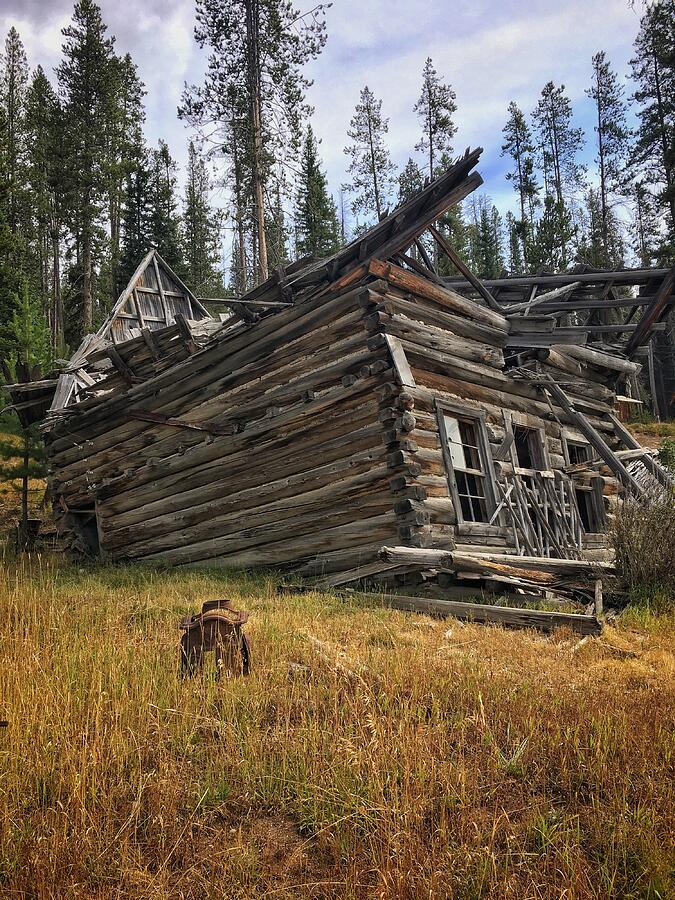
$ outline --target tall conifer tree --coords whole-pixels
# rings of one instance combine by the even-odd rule
[[[299,256],[311,255],[318,258],[328,256],[336,252],[339,246],[339,225],[335,205],[328,192],[326,176],[322,172],[317,143],[311,126],[309,124],[303,146],[295,215],[296,223],[296,248]]]
[[[181,222],[178,210],[176,164],[170,153],[168,145],[160,139],[158,148],[151,153],[149,188],[150,200],[150,216],[149,229],[151,241],[168,264],[182,278],[185,274],[185,266],[181,244]]]
[[[299,150],[302,120],[311,112],[304,99],[310,82],[303,74],[304,65],[319,54],[326,40],[324,6],[320,4],[302,15],[289,0],[198,0],[195,35],[199,45],[211,49],[204,85],[186,90],[180,112],[191,123],[212,132],[215,122],[221,149],[231,162],[232,189],[239,204],[245,199],[251,212],[246,218],[240,213],[240,230],[246,228],[255,257],[258,280],[268,276],[266,209],[273,164],[295,159]],[[240,234],[240,258],[245,250],[245,236]]]
[[[210,183],[205,161],[199,154],[192,140],[188,149],[188,164],[183,205],[183,237],[186,279],[192,290],[200,296],[221,296],[223,287],[221,274],[217,270],[219,255],[221,218],[210,206]]]
[[[64,201],[62,177],[66,149],[62,140],[62,111],[57,97],[42,68],[38,67],[33,76],[26,98],[26,129],[28,137],[27,166],[27,181],[32,196],[34,228],[34,253],[37,258],[39,270],[38,285],[42,300],[42,307],[51,324],[52,348],[62,348],[64,333],[63,311],[61,300],[61,251],[64,228]]]
[[[94,319],[94,296],[93,292],[94,254],[101,234],[100,229],[106,174],[106,122],[112,100],[113,84],[112,69],[113,39],[106,37],[106,27],[102,20],[100,7],[92,0],[78,0],[74,8],[72,24],[63,29],[63,60],[57,72],[64,108],[64,140],[68,149],[67,170],[64,174],[68,190],[68,209],[75,240],[75,247],[82,288],[80,330],[91,331]]]
[[[394,165],[391,160],[385,141],[388,130],[388,119],[382,116],[382,101],[375,98],[373,93],[367,86],[362,89],[347,133],[352,142],[344,151],[350,158],[348,172],[353,178],[344,188],[353,194],[352,211],[355,216],[363,212],[369,220],[374,213],[379,221],[387,207],[393,186]]]
[[[504,141],[501,150],[501,156],[508,155],[513,163],[513,167],[506,175],[507,180],[511,181],[518,195],[520,210],[520,220],[515,224],[513,234],[517,234],[522,241],[523,256],[527,256],[529,240],[535,222],[535,209],[539,202],[539,187],[536,180],[534,164],[534,147],[531,131],[524,114],[513,100],[508,107],[509,117],[503,129]]]
[[[604,257],[608,258],[614,255],[611,248],[610,231],[612,227],[612,205],[618,194],[625,192],[625,172],[629,133],[626,121],[626,105],[623,86],[619,82],[617,74],[612,70],[604,52],[604,50],[594,55],[592,62],[593,73],[591,88],[585,92],[594,102],[596,109],[596,122],[595,126],[599,188],[598,197],[600,204],[600,233],[604,248]]]
[[[640,30],[635,43],[635,56],[631,62],[633,79],[637,86],[634,96],[640,125],[636,134],[635,149],[642,180],[649,184],[666,220],[670,241],[670,251],[666,250],[665,256],[671,255],[675,246],[675,0],[659,0],[648,5],[640,24]]]
[[[422,137],[415,146],[416,150],[425,154],[429,178],[433,179],[436,174],[437,164],[444,155],[450,156],[452,149],[452,141],[457,130],[453,118],[456,109],[456,94],[449,85],[444,84],[433,65],[432,59],[427,57],[422,74],[423,80],[421,94],[414,108],[422,129]]]
[[[569,243],[574,233],[567,226],[573,204],[579,199],[579,191],[585,181],[585,169],[579,161],[579,154],[585,142],[582,129],[574,126],[572,120],[572,106],[563,85],[556,87],[551,80],[543,88],[539,102],[533,114],[533,119],[537,135],[546,194],[554,202],[548,204],[545,211],[546,227],[558,228],[555,242],[561,246],[561,267],[566,267],[569,260]]]

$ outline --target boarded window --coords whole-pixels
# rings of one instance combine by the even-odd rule
[[[514,439],[514,448],[518,467],[533,470],[540,470],[545,468],[544,459],[544,448],[542,434],[538,429],[515,425],[513,429]]]
[[[605,530],[603,512],[599,505],[603,502],[595,494],[591,486],[575,484],[574,489],[577,504],[584,531],[588,533],[597,533]],[[595,454],[589,444],[577,441],[567,440],[566,443],[568,460],[570,465],[577,465],[589,462],[593,459]]]
[[[491,498],[490,474],[487,465],[487,445],[480,419],[462,415],[456,415],[441,409],[440,417],[450,489],[458,509],[458,518],[465,522],[477,522],[488,523],[490,518]]]

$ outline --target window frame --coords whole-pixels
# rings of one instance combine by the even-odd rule
[[[569,476],[572,483],[573,489],[577,498],[577,506],[579,506],[579,494],[583,493],[588,504],[586,510],[589,523],[595,526],[596,530],[586,530],[582,516],[582,526],[586,535],[607,534],[607,520],[602,497],[602,493],[598,491],[594,485],[587,486],[576,483],[573,476]],[[580,462],[590,462],[598,457],[589,441],[562,434],[563,455],[567,466],[582,464],[571,462],[569,450],[570,446],[584,448],[587,457]]]
[[[496,479],[486,426],[486,414],[484,410],[469,408],[436,399],[435,408],[448,487],[454,506],[458,526],[467,524],[473,527],[489,529],[495,527],[489,523],[497,506],[495,484]],[[449,437],[445,423],[446,414],[452,418],[468,420],[475,424],[478,452],[481,465],[481,475],[484,479],[486,512],[487,518],[485,522],[466,519],[463,514],[455,470],[449,447]]]
[[[510,448],[510,457],[514,473],[532,477],[537,472],[550,471],[550,462],[545,427],[541,425],[532,425],[519,421],[518,413],[514,415],[511,410],[504,410],[505,432],[513,437]],[[530,456],[533,457],[534,467],[525,467],[521,466],[518,458],[515,434],[517,428],[530,432],[537,442],[534,454],[532,452],[533,447],[530,447]]]

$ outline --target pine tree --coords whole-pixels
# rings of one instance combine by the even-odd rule
[[[418,165],[410,156],[405,166],[401,171],[398,177],[398,203],[406,202],[424,187],[424,176]]]
[[[143,142],[142,127],[145,120],[143,101],[145,91],[130,54],[120,58],[114,55],[110,62],[111,90],[108,98],[109,103],[105,120],[105,155],[104,168],[106,203],[110,243],[109,256],[110,284],[110,303],[114,302],[118,295],[120,287],[122,212],[127,181],[145,151]]]
[[[524,273],[525,269],[523,251],[523,247],[522,234],[520,230],[521,223],[510,211],[506,213],[506,229],[508,236],[508,267],[510,275],[519,275]]]
[[[26,98],[26,130],[28,138],[27,181],[32,199],[35,233],[34,238],[39,270],[39,288],[42,299],[42,307],[50,322],[53,349],[61,352],[64,338],[63,310],[61,300],[61,243],[63,235],[63,192],[61,175],[65,152],[61,133],[62,111],[57,97],[42,68],[38,67],[33,76]]]
[[[478,274],[485,278],[495,278],[499,276],[504,268],[503,243],[503,225],[500,214],[494,205],[486,198],[481,198],[478,238],[478,251],[480,262]]]
[[[375,98],[371,90],[366,86],[361,90],[359,102],[356,106],[348,131],[348,137],[354,142],[343,150],[351,159],[348,170],[353,180],[344,188],[353,194],[352,211],[355,216],[362,212],[368,217],[375,213],[378,220],[384,215],[393,185],[394,166],[384,140],[388,132],[388,119],[383,118],[381,111],[382,101]]]
[[[167,144],[160,139],[158,149],[151,152],[149,194],[151,199],[149,230],[150,240],[170,267],[182,278],[186,273],[181,244],[181,222],[178,210],[178,201],[176,195],[176,164],[171,155]]]
[[[211,208],[209,199],[210,183],[205,161],[198,153],[192,140],[188,149],[188,163],[187,176],[183,206],[183,241],[185,252],[186,279],[191,288],[202,296],[220,296],[223,290],[222,277],[217,270],[219,256],[221,217]]]
[[[417,151],[426,154],[429,178],[434,179],[437,169],[436,162],[445,154],[449,155],[452,151],[452,140],[457,130],[452,117],[457,110],[455,93],[450,86],[443,83],[432,63],[432,59],[428,57],[424,65],[422,90],[414,109],[422,128],[422,137],[415,147]]]
[[[633,237],[632,248],[636,254],[641,266],[647,268],[661,262],[667,266],[668,260],[660,255],[664,247],[660,216],[656,200],[644,181],[638,180],[632,185],[630,194],[633,207],[633,219],[630,233]]]
[[[564,224],[571,215],[569,211],[585,181],[585,170],[577,158],[585,142],[582,129],[573,126],[571,102],[564,92],[564,84],[557,87],[549,81],[542,90],[541,98],[533,114],[533,119],[538,139],[546,195],[552,198],[553,204],[548,205],[546,228],[553,227],[557,221],[560,227],[557,241],[561,248],[560,261],[563,268],[567,266],[568,258],[569,228]]]
[[[16,347],[15,333],[12,326],[13,316],[17,306],[17,295],[19,283],[15,264],[17,240],[10,227],[10,195],[7,159],[7,136],[6,117],[4,109],[0,105],[0,365],[10,358]]]
[[[277,271],[284,268],[289,262],[288,250],[289,236],[286,221],[286,215],[283,205],[283,197],[286,193],[283,172],[278,172],[274,185],[274,200],[269,206],[266,225],[266,229],[268,236],[269,261],[271,269]]]
[[[600,228],[605,257],[609,258],[612,254],[610,243],[611,209],[616,196],[625,190],[625,177],[624,173],[628,146],[629,132],[626,122],[626,103],[624,99],[624,90],[606,58],[604,50],[594,55],[592,62],[593,70],[592,87],[585,92],[594,101],[596,108],[596,121],[595,130],[597,142],[597,151],[596,162],[598,167],[600,211],[601,215]]]
[[[126,175],[122,201],[121,216],[120,259],[116,294],[121,293],[152,244],[153,234],[153,197],[151,189],[150,163],[147,151],[144,147],[138,147],[131,161],[132,165]]]
[[[68,149],[67,168],[63,174],[67,187],[67,205],[71,228],[75,236],[76,269],[81,280],[81,329],[92,330],[94,318],[93,280],[96,245],[101,236],[100,227],[106,176],[106,124],[114,86],[112,74],[113,40],[106,37],[106,27],[102,21],[100,8],[91,0],[78,0],[73,11],[73,22],[62,31],[65,41],[63,47],[64,58],[57,71],[64,107],[64,140]]]
[[[529,237],[534,226],[536,208],[539,203],[538,195],[539,191],[534,169],[534,147],[531,131],[524,115],[515,102],[511,101],[508,108],[509,117],[502,131],[505,139],[501,149],[501,156],[509,155],[513,161],[514,167],[505,177],[512,182],[518,195],[520,207],[520,215],[519,224],[515,233],[512,229],[510,234],[517,233],[522,241],[522,255],[527,257]]]
[[[544,200],[543,213],[536,225],[533,239],[530,244],[527,262],[530,271],[536,271],[542,269],[553,272],[566,269],[568,261],[568,246],[576,234],[576,229],[569,211],[565,205],[557,202],[552,195],[547,195]]]
[[[624,247],[619,222],[611,209],[603,210],[601,189],[590,188],[587,193],[585,213],[583,218],[584,226],[581,239],[576,254],[577,262],[596,268],[614,268],[623,265]]]
[[[28,84],[28,65],[23,44],[16,29],[11,27],[6,38],[5,51],[2,57],[2,78],[1,82],[2,104],[5,113],[4,120],[6,131],[6,156],[9,224],[13,233],[17,233],[24,223],[20,223],[20,210],[24,207],[26,147],[25,112],[26,95]]]
[[[650,185],[659,207],[666,218],[672,252],[675,248],[675,0],[658,0],[647,7],[640,24],[640,30],[635,43],[635,57],[631,61],[633,81],[638,85],[634,95],[640,124],[635,141],[635,159],[640,168],[640,178]]]
[[[3,374],[15,381],[26,381],[40,379],[43,369],[49,364],[50,350],[50,340],[49,329],[42,313],[40,300],[30,296],[28,283],[24,278],[20,284],[11,323],[14,350],[12,360],[3,360]],[[18,444],[6,438],[0,439],[0,481],[8,482],[20,494],[21,502],[20,537],[23,543],[27,538],[29,508],[30,478],[44,478],[44,446],[41,435],[36,425],[31,426],[16,424],[15,433],[18,438]]]
[[[304,142],[302,155],[295,215],[296,223],[296,248],[299,256],[312,256],[318,258],[329,256],[336,252],[339,246],[339,226],[335,204],[328,193],[326,177],[322,171],[318,151],[317,142],[310,124]]]
[[[289,0],[198,0],[195,35],[199,46],[211,48],[204,85],[186,90],[180,114],[193,124],[211,131],[215,122],[220,128],[222,150],[231,163],[230,177],[239,221],[239,257],[243,266],[247,231],[255,256],[258,280],[268,277],[266,219],[266,197],[274,163],[283,164],[296,158],[301,140],[301,124],[311,111],[304,99],[310,83],[302,73],[304,65],[319,54],[326,40],[324,6],[320,4],[305,14],[300,14]],[[245,199],[252,214],[245,216],[241,206]]]

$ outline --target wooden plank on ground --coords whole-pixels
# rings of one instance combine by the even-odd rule
[[[509,627],[530,628],[551,632],[557,628],[569,628],[583,635],[599,635],[602,630],[602,624],[596,617],[579,614],[532,610],[456,601],[449,601],[399,595],[387,595],[384,599],[386,603],[396,609],[419,612],[438,617],[454,617],[461,620],[487,624],[498,624]]]

